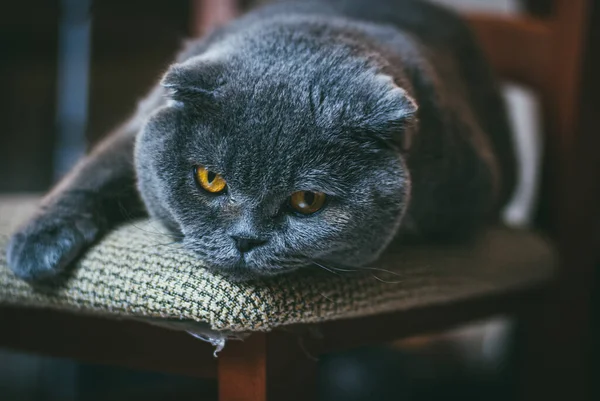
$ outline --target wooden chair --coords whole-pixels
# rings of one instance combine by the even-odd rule
[[[576,340],[585,327],[585,321],[568,312],[571,307],[586,309],[585,278],[590,271],[589,244],[575,241],[571,233],[581,231],[590,215],[577,208],[579,195],[570,179],[578,173],[575,155],[583,39],[586,28],[586,0],[556,0],[552,16],[546,20],[529,17],[516,18],[491,15],[467,15],[493,65],[503,77],[526,85],[538,91],[543,101],[546,132],[545,175],[542,195],[545,205],[544,227],[556,238],[561,254],[561,269],[553,285],[513,291],[509,293],[485,295],[448,304],[412,308],[408,310],[380,315],[319,323],[320,339],[303,336],[306,342],[299,347],[297,333],[310,332],[311,325],[296,326],[293,332],[278,330],[266,333],[254,333],[243,342],[230,341],[217,359],[206,357],[212,354],[209,346],[184,333],[166,330],[140,323],[5,306],[0,308],[0,346],[60,357],[218,379],[220,401],[308,400],[314,399],[315,360],[307,356],[375,343],[381,343],[412,335],[445,329],[463,323],[499,314],[516,314],[523,323],[524,354],[521,387],[524,399],[562,397],[568,390],[572,400],[585,395],[585,383],[575,374],[560,376],[566,370],[559,365],[565,363],[576,372],[583,373],[583,348],[573,348],[569,340]],[[203,12],[196,14],[206,21],[207,2],[197,2]],[[229,9],[222,15],[233,16],[235,10]],[[562,322],[554,317],[560,313]]]

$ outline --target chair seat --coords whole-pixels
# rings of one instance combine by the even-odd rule
[[[490,228],[469,244],[446,246],[422,246],[391,249],[372,268],[359,272],[330,272],[315,268],[273,278],[245,283],[234,283],[205,269],[202,261],[189,254],[170,238],[156,222],[143,220],[126,224],[116,229],[89,250],[61,280],[54,284],[33,287],[14,276],[6,266],[5,252],[0,252],[0,304],[22,307],[40,307],[125,318],[158,320],[164,322],[201,323],[216,331],[233,332],[269,331],[277,327],[295,324],[319,322],[400,311],[464,300],[474,297],[536,287],[552,278],[556,265],[556,255],[548,242],[533,232],[497,227]],[[10,232],[32,213],[39,199],[31,196],[0,196],[0,248],[5,249]]]

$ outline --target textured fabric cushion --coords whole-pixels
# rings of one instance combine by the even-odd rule
[[[334,273],[313,269],[258,282],[235,284],[204,269],[202,262],[189,255],[168,237],[161,233],[161,228],[152,221],[137,221],[118,228],[91,249],[57,285],[34,288],[16,278],[6,267],[5,251],[0,253],[0,303],[37,307],[44,307],[135,318],[158,318],[188,322],[193,321],[207,323],[212,329],[236,332],[269,330],[278,326],[368,315],[463,299],[467,297],[535,285],[551,277],[554,265],[554,254],[547,242],[532,233],[501,228],[491,228],[472,244],[452,247],[417,247],[390,251],[371,269],[361,273],[341,272]],[[9,233],[31,213],[37,202],[36,198],[22,196],[0,197],[0,248],[5,249]],[[382,270],[393,270],[393,275]]]

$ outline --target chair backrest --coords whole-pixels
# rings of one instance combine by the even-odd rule
[[[540,210],[543,214],[544,226],[555,231],[563,218],[559,198],[565,191],[565,182],[568,176],[567,170],[573,165],[578,117],[584,40],[587,29],[588,0],[554,0],[553,9],[550,17],[544,18],[504,16],[492,14],[470,14],[466,16],[477,35],[484,50],[493,66],[501,77],[530,87],[538,93],[542,102],[545,134],[544,175],[542,186]]]

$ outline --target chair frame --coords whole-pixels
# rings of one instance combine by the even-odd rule
[[[327,322],[318,325],[322,338],[316,339],[309,334],[315,325],[300,325],[267,333],[255,333],[243,342],[230,340],[217,359],[213,358],[211,346],[186,334],[131,321],[119,321],[55,311],[29,309],[7,306],[0,307],[0,346],[52,356],[75,358],[84,361],[218,379],[219,401],[315,400],[316,362],[312,355],[398,339],[412,335],[437,331],[482,318],[504,314],[515,314],[523,324],[523,347],[520,394],[521,399],[585,399],[588,384],[585,377],[585,337],[589,290],[586,280],[590,276],[593,262],[589,256],[594,243],[577,240],[593,229],[589,219],[594,216],[577,206],[586,195],[575,186],[579,166],[576,153],[582,139],[578,127],[582,64],[587,22],[588,2],[584,0],[555,0],[553,14],[548,18],[522,17],[518,18],[476,14],[467,16],[491,62],[501,76],[527,85],[539,91],[543,99],[544,119],[547,132],[542,198],[550,203],[544,208],[546,225],[557,240],[562,259],[558,279],[550,285],[502,294],[484,296],[453,303],[367,317]],[[236,15],[235,0],[194,0],[194,32],[200,34]],[[572,313],[572,307],[579,308],[582,313]],[[551,359],[547,352],[550,348],[555,353]],[[220,15],[210,14],[215,8]],[[570,347],[575,340],[579,347]],[[553,317],[558,313],[562,321]]]

